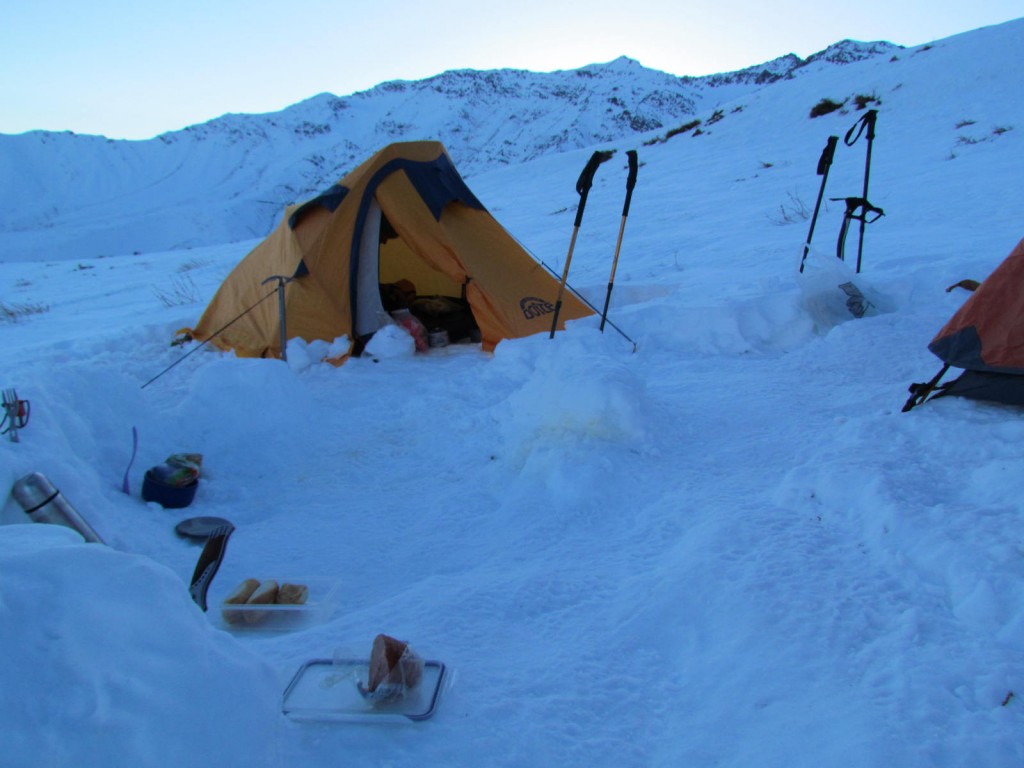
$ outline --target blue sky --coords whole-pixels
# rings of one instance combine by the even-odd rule
[[[392,79],[416,80],[451,69],[517,68],[538,71],[575,68],[627,55],[648,67],[680,75],[702,75],[744,68],[791,52],[804,57],[844,38],[915,45],[1024,16],[1022,0],[861,0],[829,3],[788,0],[673,0],[560,2],[536,0],[490,3],[485,0],[400,0],[354,3],[349,0],[304,0],[288,4],[263,0],[176,0],[172,3],[146,0],[55,0],[7,4],[0,20],[0,133],[20,133],[32,129],[63,130],[139,140],[232,112],[273,112],[324,91],[343,96]]]

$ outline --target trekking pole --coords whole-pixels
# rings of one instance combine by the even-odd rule
[[[578,180],[576,186],[580,199],[575,219],[574,227],[558,291],[550,334],[549,338],[554,338],[572,257],[588,194],[593,182],[593,178],[599,165],[609,159],[615,151],[595,151],[587,163]]]
[[[627,151],[629,168],[626,186],[626,194],[619,231],[614,254],[599,330],[603,333],[606,321],[619,255],[633,190],[636,182],[638,163],[636,150]]]
[[[875,136],[875,126],[877,118],[877,110],[868,110],[849,130],[844,139],[846,146],[852,146],[856,143],[862,133],[866,130],[867,149],[862,198],[867,204],[870,171],[873,143]],[[856,270],[858,274],[861,270],[862,254],[866,221],[862,217],[860,226]]]
[[[822,201],[829,170],[833,161],[835,150],[838,140],[838,136],[829,136],[818,162],[817,173],[822,179],[811,221],[799,268],[801,274],[804,270],[805,262],[808,255],[817,219]]]
[[[277,289],[279,300],[279,316],[280,334],[281,356],[283,361],[287,363],[287,355],[286,348],[287,342],[286,319],[285,294],[285,285],[293,280],[291,278],[279,275],[274,275],[261,282],[262,286],[273,280],[277,280]]]

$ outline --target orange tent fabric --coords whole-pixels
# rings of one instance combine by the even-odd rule
[[[999,267],[986,279],[938,333],[929,345],[930,350],[949,365],[968,370],[1015,374],[1024,374],[1024,240],[1021,240]]]
[[[282,357],[276,277],[291,278],[285,288],[285,315],[288,338],[333,341],[347,336],[350,354],[355,344],[392,321],[383,308],[379,285],[410,280],[420,294],[466,298],[480,332],[483,347],[490,350],[501,340],[550,331],[559,281],[520,246],[472,194],[440,142],[399,142],[380,150],[319,197],[287,208],[278,227],[234,268],[221,285],[190,335],[246,357]],[[591,307],[566,290],[558,321],[563,330],[566,322],[593,314]]]

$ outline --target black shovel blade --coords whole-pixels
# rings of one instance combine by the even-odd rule
[[[207,591],[225,556],[228,539],[235,530],[234,526],[228,523],[212,531],[201,553],[194,572],[189,590],[191,597],[204,612],[207,610]]]

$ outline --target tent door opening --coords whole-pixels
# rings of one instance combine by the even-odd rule
[[[391,312],[405,308],[422,321],[428,332],[444,330],[451,342],[480,340],[479,330],[465,295],[465,287],[432,265],[410,247],[389,222],[375,198],[369,206],[359,247],[355,331],[357,338],[367,339],[380,328],[392,322]]]

